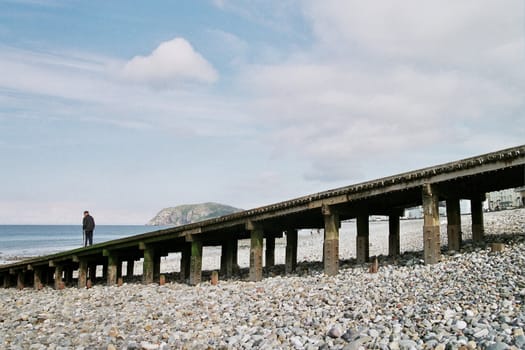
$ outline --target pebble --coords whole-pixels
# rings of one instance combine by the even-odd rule
[[[455,327],[459,330],[462,330],[466,328],[467,327],[467,323],[466,322],[462,320],[458,320],[456,323]]]
[[[14,288],[0,290],[0,349],[79,349],[167,350],[172,349],[344,349],[348,350],[373,349],[398,350],[427,349],[484,349],[497,350],[525,348],[525,308],[525,279],[522,272],[525,268],[525,209],[486,214],[486,243],[473,244],[470,240],[469,221],[462,218],[465,244],[459,253],[443,254],[441,263],[427,266],[421,263],[421,220],[414,235],[402,233],[402,247],[416,247],[416,251],[404,252],[395,263],[388,257],[379,257],[380,268],[377,274],[368,274],[368,266],[355,265],[352,260],[342,260],[340,274],[330,277],[324,276],[322,264],[318,262],[322,253],[317,236],[300,237],[299,246],[303,255],[315,258],[298,263],[298,273],[284,276],[277,265],[275,276],[267,273],[262,281],[255,283],[237,279],[223,280],[214,287],[208,282],[193,286],[169,282],[162,286],[125,283],[122,287],[95,285],[90,289],[67,288],[58,292],[46,287],[39,291],[28,288],[19,291]],[[494,254],[489,247],[492,241],[504,243],[506,250]],[[374,240],[371,234],[372,249],[386,249],[380,245],[384,240]],[[446,239],[445,228],[441,236]]]

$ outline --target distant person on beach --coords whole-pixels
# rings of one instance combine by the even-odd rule
[[[95,222],[93,218],[89,213],[88,211],[84,211],[83,223],[84,239],[84,245],[85,247],[89,246],[93,244],[93,233],[95,226]]]

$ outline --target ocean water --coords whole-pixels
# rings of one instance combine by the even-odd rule
[[[8,263],[21,258],[38,256],[51,254],[81,247],[83,246],[83,235],[82,226],[78,225],[0,225],[0,264]],[[166,227],[137,225],[97,225],[94,232],[93,244],[107,241],[162,229]]]

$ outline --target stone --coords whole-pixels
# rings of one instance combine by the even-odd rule
[[[523,349],[525,348],[525,336],[523,335],[519,335],[514,339],[514,343],[518,348]]]
[[[495,343],[490,345],[485,349],[490,350],[505,350],[509,349],[509,346],[506,344],[502,342],[497,342]]]
[[[336,325],[334,326],[333,326],[328,330],[327,335],[332,338],[339,338],[342,336],[342,332],[340,327]]]
[[[474,337],[476,338],[480,338],[485,337],[489,334],[489,330],[486,328],[480,330],[475,333],[474,332]]]
[[[467,327],[467,323],[466,322],[462,320],[458,320],[455,325],[455,326],[458,330],[462,330],[466,328]]]

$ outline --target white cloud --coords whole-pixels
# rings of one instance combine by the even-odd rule
[[[133,81],[149,84],[156,87],[169,87],[181,82],[193,81],[207,83],[214,83],[218,78],[218,74],[210,63],[197,52],[194,49],[189,42],[182,38],[177,38],[161,43],[149,56],[136,56],[126,63],[123,69],[122,73],[124,77]]]
[[[359,179],[364,170],[368,172],[378,163],[402,170],[419,165],[410,161],[418,154],[427,154],[429,163],[451,160],[442,158],[444,148],[454,147],[461,153],[491,151],[495,145],[513,146],[519,137],[517,133],[525,127],[525,120],[520,117],[525,107],[522,93],[525,89],[523,19],[523,3],[516,1],[507,2],[505,6],[493,1],[470,1],[444,6],[439,2],[410,1],[394,5],[333,0],[324,2],[310,1],[304,9],[313,26],[316,39],[311,49],[293,53],[283,63],[247,66],[240,79],[244,89],[253,93],[252,112],[272,131],[268,143],[283,152],[291,153],[311,166],[303,173],[306,179],[332,182],[339,180],[347,182]],[[403,152],[412,155],[398,161]]]
[[[435,62],[474,62],[498,48],[520,40],[523,36],[523,2],[519,0],[510,0],[503,3],[496,0],[469,0],[444,4],[440,1],[427,1],[409,0],[397,3],[383,2],[363,2],[355,0],[329,0],[321,2],[308,0],[305,13],[311,18],[315,32],[320,41],[334,47],[343,47],[350,50],[370,50],[376,53],[392,55],[399,57],[417,57],[431,60]]]
[[[197,84],[185,84],[183,88],[155,90],[141,84],[130,84],[119,75],[124,63],[113,58],[97,56],[87,53],[58,51],[40,52],[0,46],[0,98],[3,108],[0,112],[0,118],[12,118],[24,116],[30,118],[49,118],[111,124],[134,129],[145,129],[156,128],[170,130],[176,134],[193,135],[238,135],[246,132],[246,125],[241,113],[232,107],[238,103],[224,96],[214,95]]]

